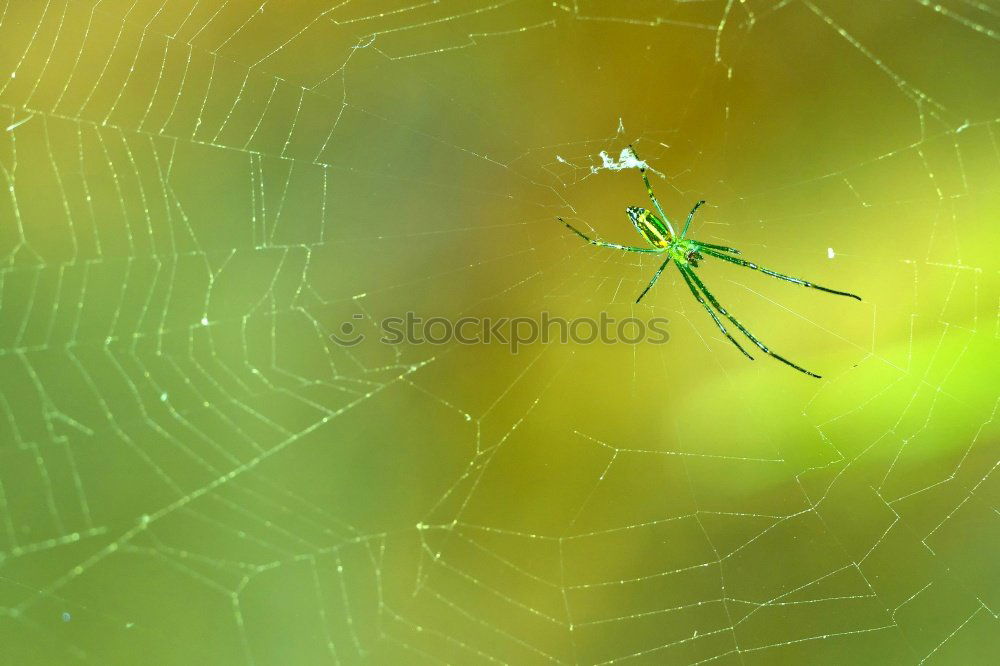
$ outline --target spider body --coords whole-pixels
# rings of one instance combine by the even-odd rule
[[[652,247],[668,252],[675,261],[683,265],[691,264],[695,268],[703,257],[698,251],[699,245],[695,241],[676,237],[666,225],[650,211],[639,207],[631,206],[625,209],[628,216],[638,231]]]
[[[642,236],[655,248],[667,248],[673,240],[674,236],[664,223],[648,210],[637,207],[631,206],[626,208],[626,212],[633,224]]]
[[[862,300],[858,295],[827,288],[802,279],[781,274],[735,256],[741,253],[737,249],[685,238],[693,217],[704,201],[697,202],[689,213],[679,237],[675,232],[672,225],[654,194],[642,164],[640,171],[649,197],[660,216],[655,215],[652,211],[633,206],[626,208],[626,213],[639,233],[652,247],[640,247],[628,246],[592,239],[561,218],[557,218],[577,235],[592,245],[636,253],[667,255],[650,282],[637,299],[637,304],[653,286],[669,262],[673,260],[681,275],[695,298],[706,310],[725,337],[737,347],[744,355],[753,360],[752,356],[733,338],[716,314],[720,314],[727,319],[758,348],[765,353],[803,373],[816,378],[821,377],[801,367],[772,351],[756,338],[732,315],[722,306],[697,275],[694,270],[704,258],[708,256],[764,273],[773,277],[830,293]],[[630,145],[634,158],[639,159]]]

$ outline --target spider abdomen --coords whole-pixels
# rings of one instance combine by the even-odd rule
[[[628,207],[626,211],[630,219],[637,230],[653,247],[660,248],[665,248],[669,246],[673,238],[670,232],[663,222],[656,217],[652,212],[638,207]]]

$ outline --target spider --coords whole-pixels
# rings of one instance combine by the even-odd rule
[[[666,258],[656,271],[649,283],[636,300],[638,304],[654,285],[672,258],[682,277],[695,298],[707,311],[721,332],[750,360],[755,360],[727,330],[714,311],[725,317],[757,347],[763,352],[807,375],[816,378],[822,377],[807,370],[772,351],[759,340],[722,306],[697,275],[694,270],[705,255],[744,267],[762,272],[773,277],[830,293],[863,300],[857,295],[824,287],[802,279],[781,274],[748,261],[732,256],[740,254],[738,249],[685,238],[695,213],[705,201],[698,201],[687,216],[682,232],[678,236],[656,197],[646,174],[645,164],[640,161],[633,147],[628,147],[640,165],[640,172],[648,194],[660,217],[645,209],[631,206],[626,209],[626,213],[637,230],[653,248],[628,246],[597,240],[587,236],[561,218],[556,218],[589,244],[630,252],[649,254],[666,254]]]

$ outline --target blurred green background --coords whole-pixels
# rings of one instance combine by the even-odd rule
[[[1000,539],[997,220],[1000,209],[1000,5],[969,0],[624,2],[481,0],[324,2],[20,0],[0,15],[0,422],[0,662],[15,664],[542,664],[992,664],[1000,660]],[[633,303],[659,262],[585,245],[554,219],[559,215],[611,242],[639,243],[623,208],[649,205],[637,171],[602,169],[602,151],[615,158],[631,142],[651,167],[658,196],[676,223],[702,197],[692,236],[736,247],[766,266],[864,296],[861,304],[707,260],[699,274],[724,304],[770,347],[825,377],[815,381],[763,355],[751,363],[724,339],[672,268],[638,307]],[[409,312],[429,316],[667,317],[668,345],[533,344],[513,355],[503,344],[380,345],[377,322]],[[347,321],[369,338],[348,349],[328,339]]]

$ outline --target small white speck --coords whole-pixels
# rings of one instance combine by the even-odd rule
[[[16,78],[16,72],[11,72],[10,77],[13,78],[11,79]]]
[[[160,399],[162,402],[166,402],[168,398],[168,394],[165,392],[164,392],[160,394]]]
[[[6,127],[6,131],[11,131],[22,125],[32,119],[35,116],[31,115],[14,123]]]
[[[209,321],[207,317],[203,317],[200,322],[203,326],[207,326],[209,323]]]
[[[835,256],[835,252],[832,247],[828,247],[827,254],[827,255],[829,259],[833,259]]]

